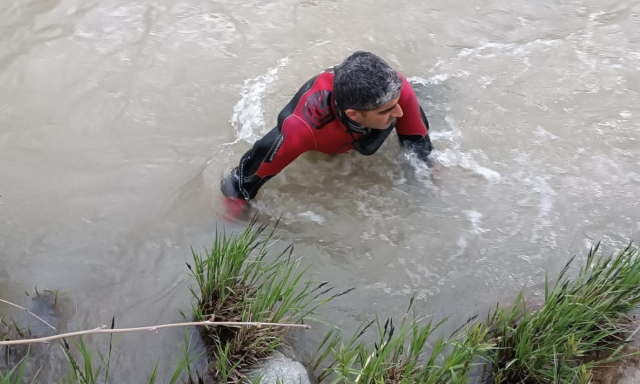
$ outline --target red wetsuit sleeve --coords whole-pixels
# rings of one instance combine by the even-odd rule
[[[403,112],[403,116],[397,119],[396,127],[396,131],[401,143],[407,148],[417,153],[419,157],[425,160],[432,150],[432,146],[429,135],[429,123],[423,110],[419,103],[414,90],[405,77],[401,76],[403,81],[399,104]]]
[[[264,157],[256,171],[255,174],[262,178],[271,177],[277,174],[304,152],[315,149],[316,145],[315,138],[309,127],[295,115],[291,115],[285,119],[280,130],[279,136],[268,156]]]
[[[280,125],[274,128],[262,138],[256,142],[252,148],[242,158],[238,167],[228,174],[222,184],[222,192],[228,197],[237,197],[247,200],[253,199],[263,184],[282,170],[304,152],[315,149],[316,143],[313,133],[304,121],[300,120],[296,115],[292,114],[284,118]]]

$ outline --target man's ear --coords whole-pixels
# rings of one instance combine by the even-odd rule
[[[358,113],[356,110],[352,109],[347,109],[346,111],[345,109],[345,114],[352,120],[356,121],[358,118]]]

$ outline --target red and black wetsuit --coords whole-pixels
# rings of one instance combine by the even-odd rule
[[[388,128],[384,130],[366,129],[351,120],[336,106],[332,94],[334,73],[329,70],[311,79],[304,84],[278,116],[277,126],[254,144],[253,148],[243,155],[238,166],[223,179],[221,187],[223,194],[228,197],[240,198],[247,201],[254,198],[263,184],[282,170],[299,156],[308,151],[317,151],[328,154],[339,154],[354,149],[365,155],[370,155],[376,152],[395,127],[400,142],[417,153],[420,158],[426,161],[432,147],[428,134],[429,128],[428,121],[411,86],[404,77],[399,102],[404,115]]]

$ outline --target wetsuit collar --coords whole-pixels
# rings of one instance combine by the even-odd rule
[[[338,105],[334,97],[332,97],[333,101],[333,105],[337,115],[342,124],[346,127],[348,131],[353,133],[364,134],[368,133],[369,128],[358,123],[349,118],[346,114]]]
[[[354,121],[346,116],[346,115],[338,106],[333,98],[333,105],[339,119],[346,128],[352,139],[353,140],[351,144],[355,150],[366,156],[371,155],[377,151],[386,139],[392,130],[395,128],[396,122],[395,120],[391,123],[389,127],[383,130],[377,129],[373,130]],[[362,134],[359,138],[354,137],[354,133]],[[336,151],[336,155],[342,148],[344,145]]]

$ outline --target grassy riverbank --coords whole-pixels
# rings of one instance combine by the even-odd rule
[[[545,282],[545,303],[537,309],[527,306],[524,290],[520,293],[514,303],[507,308],[495,307],[484,321],[474,320],[464,325],[459,333],[448,339],[434,337],[437,326],[425,318],[418,319],[415,315],[408,319],[404,316],[398,329],[394,329],[392,319],[387,320],[382,328],[377,320],[378,336],[373,345],[351,339],[343,343],[336,334],[331,335],[319,358],[333,360],[329,367],[320,374],[321,380],[331,375],[343,383],[459,383],[477,382],[501,384],[566,383],[586,384],[592,382],[593,369],[630,356],[623,349],[635,332],[632,314],[640,305],[640,260],[637,248],[629,246],[616,254],[605,257],[597,257],[598,246],[590,251],[584,265],[578,268],[575,278],[568,277],[573,261],[568,262],[554,283]]]
[[[193,252],[194,265],[189,267],[198,289],[190,289],[197,304],[193,306],[194,320],[199,321],[213,318],[217,321],[298,324],[313,317],[318,309],[332,299],[348,292],[327,296],[332,289],[327,286],[327,282],[312,282],[305,277],[305,269],[300,269],[300,259],[293,257],[292,245],[276,255],[268,255],[268,248],[274,240],[274,228],[270,228],[252,221],[242,233],[230,237],[217,232],[212,248],[203,255]],[[223,383],[241,381],[264,358],[284,344],[284,334],[287,328],[278,326],[238,327],[200,327],[201,335],[213,360],[208,369],[208,374]]]
[[[544,303],[533,308],[526,302],[527,292],[522,291],[511,305],[496,308],[467,321],[450,337],[440,337],[439,324],[419,313],[412,298],[405,313],[390,319],[376,318],[362,324],[354,335],[344,335],[335,327],[319,342],[318,352],[308,366],[320,383],[463,383],[476,382],[502,384],[521,383],[590,383],[595,368],[623,358],[628,355],[624,348],[632,334],[633,319],[631,315],[640,305],[640,260],[637,248],[629,246],[612,255],[598,257],[598,246],[591,250],[582,266],[572,259],[556,278],[548,278],[545,285]],[[185,321],[206,322],[224,322],[228,324],[197,326],[210,362],[204,372],[193,372],[188,338],[170,379],[161,382],[224,383],[259,382],[260,378],[249,375],[261,360],[283,346],[290,326],[307,324],[322,313],[322,306],[349,291],[333,293],[327,282],[314,282],[308,279],[300,259],[294,256],[293,246],[271,255],[275,237],[275,226],[269,227],[252,220],[243,232],[232,234],[217,231],[210,248],[200,252],[193,250],[191,262],[187,264],[193,283],[190,288],[193,298],[192,314],[184,314]],[[112,342],[107,351],[97,351],[80,337],[58,340],[68,364],[69,374],[59,382],[89,384],[109,382]],[[1,351],[9,364],[0,375],[0,384],[23,383],[23,377],[34,377],[35,372],[26,372],[27,354],[20,358],[12,358],[11,349],[3,345]],[[29,333],[5,318],[0,336],[11,339],[30,338]],[[158,382],[158,365],[149,368],[149,384]]]

